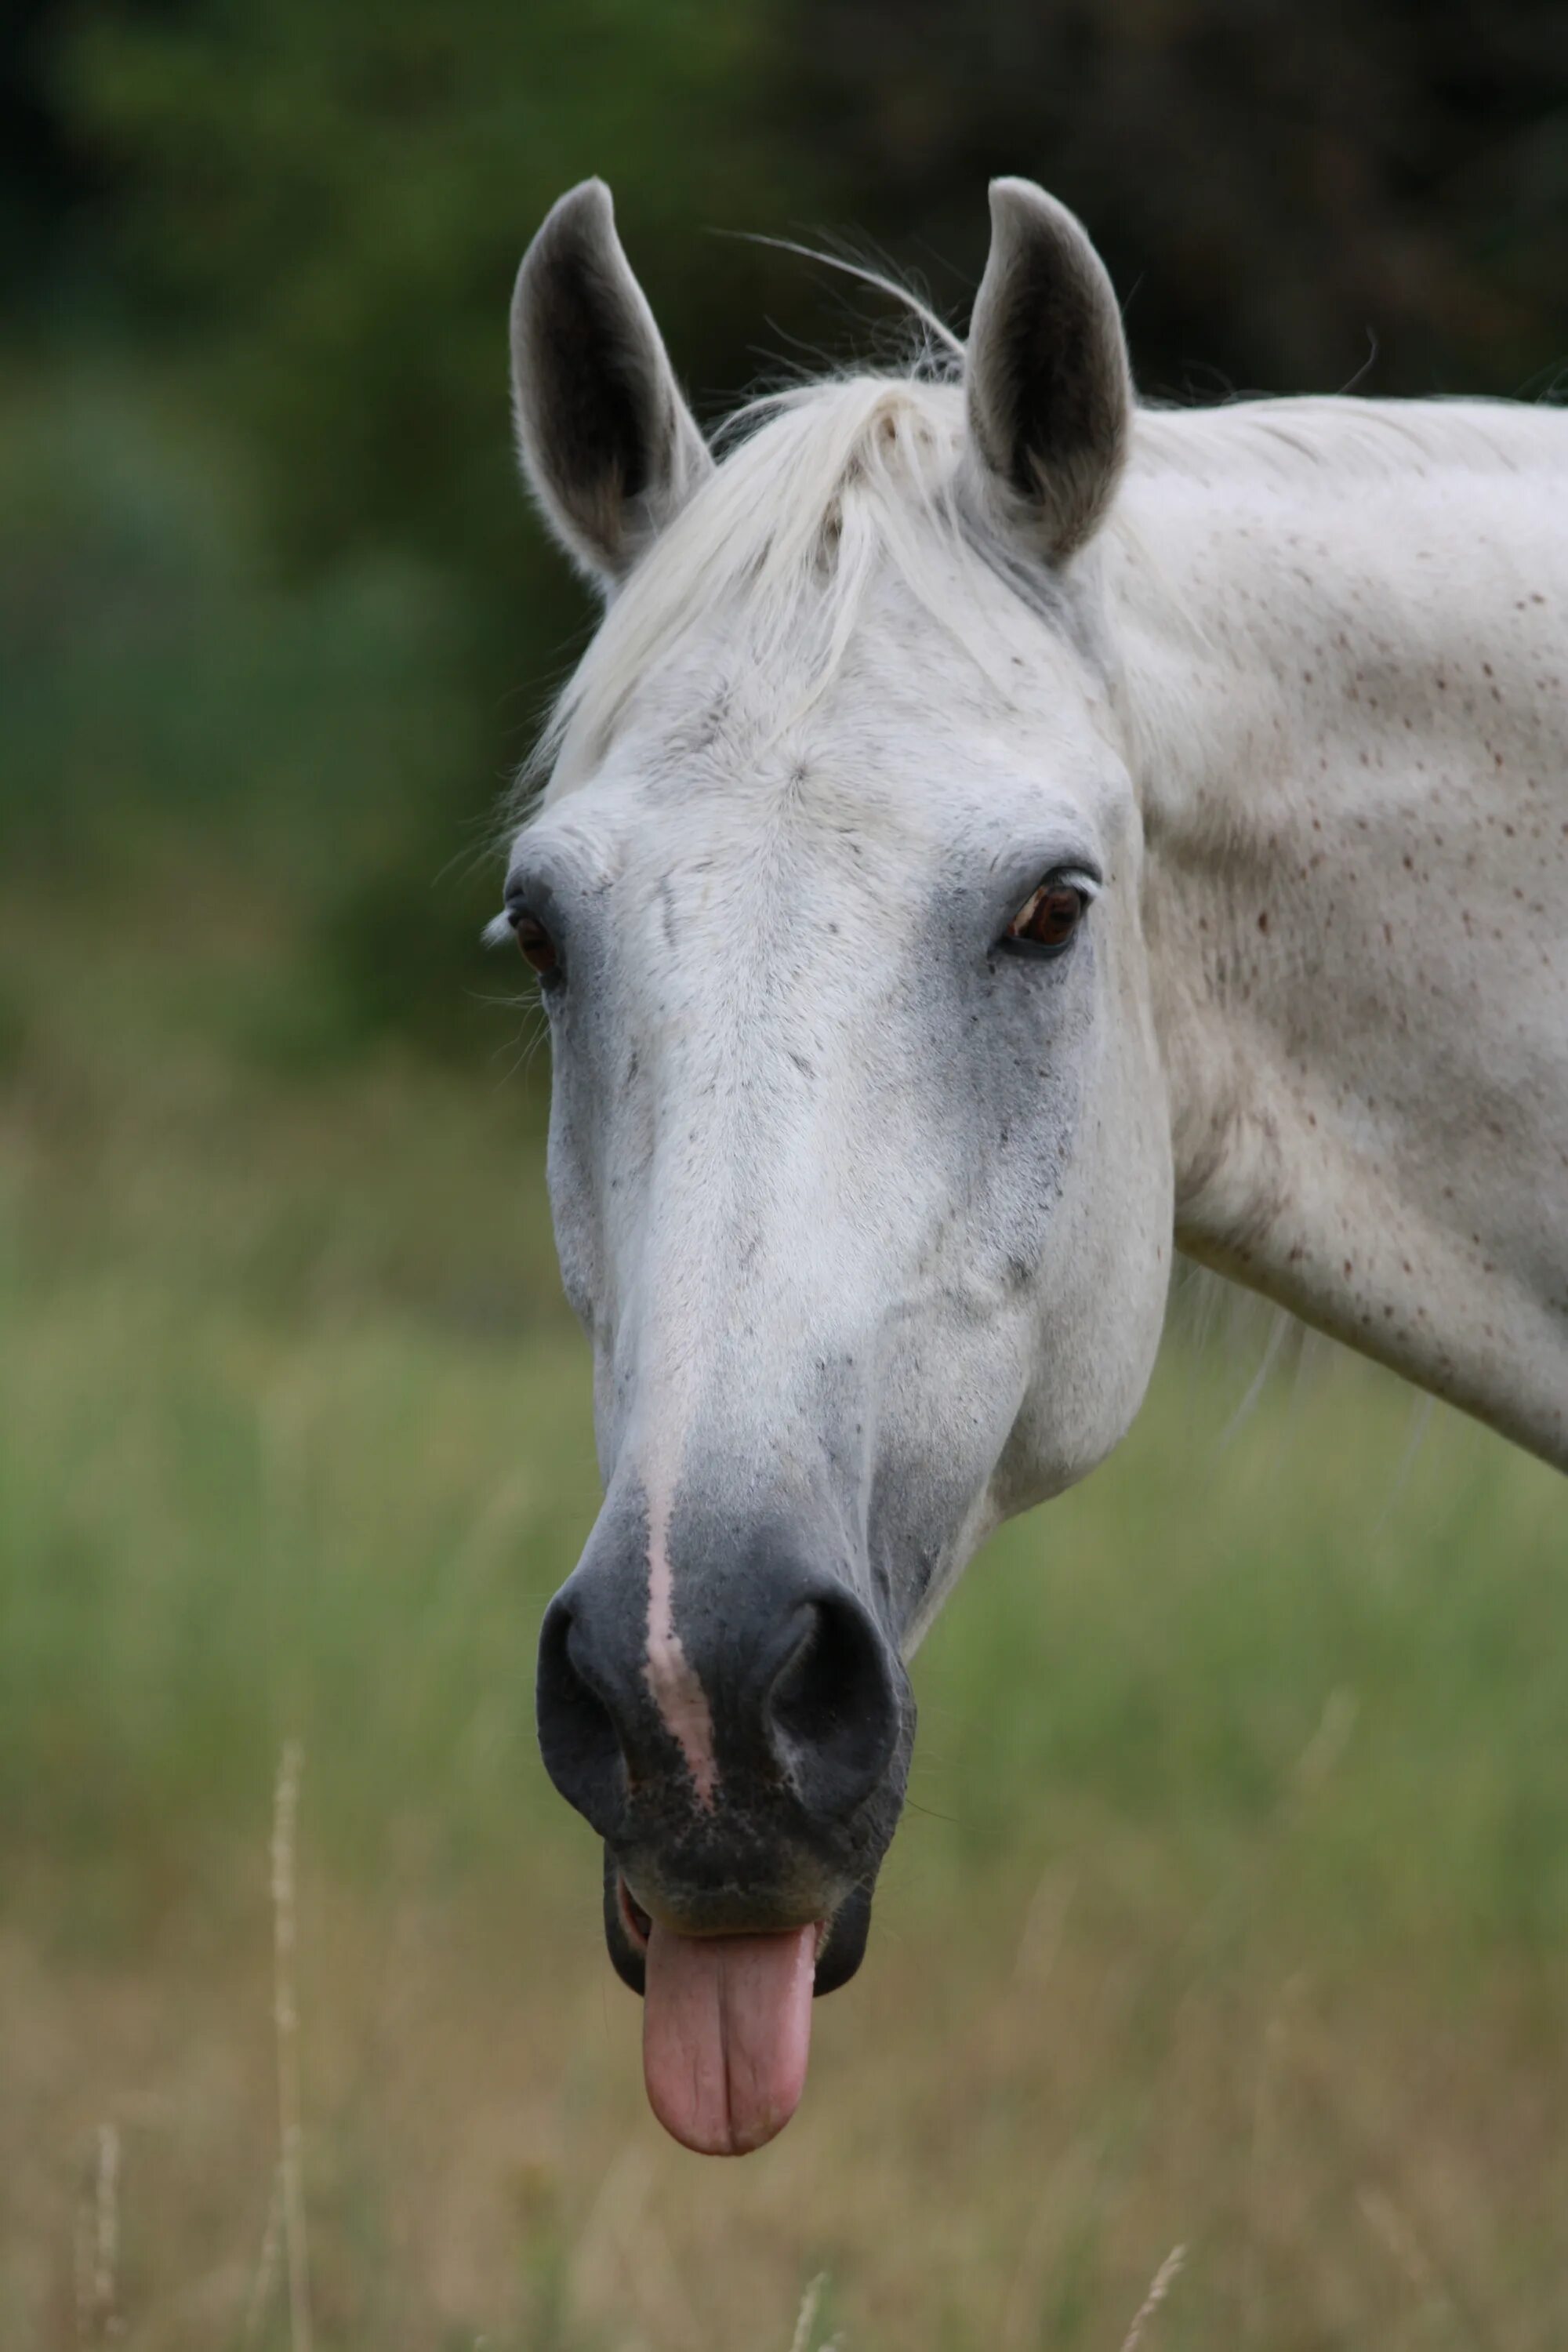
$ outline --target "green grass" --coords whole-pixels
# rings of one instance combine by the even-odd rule
[[[818,2327],[867,2352],[1118,2347],[1152,2273],[1178,2239],[1189,2259],[1145,2342],[1171,2347],[1554,2346],[1568,2335],[1568,2098],[1566,1497],[1560,1481],[1485,1433],[1324,1350],[1291,1359],[1232,1431],[1260,1341],[1173,1343],[1124,1450],[1077,1494],[1005,1531],[973,1567],[921,1661],[918,1766],[861,1979],[822,2009],[806,2107],[775,2148],[737,2168],[701,2167],[662,2141],[642,2110],[635,2012],[599,1950],[594,1845],[543,1782],[531,1731],[531,1652],[542,1602],[571,1565],[596,1504],[584,1349],[557,1298],[539,1174],[542,1070],[515,1074],[517,1019],[496,1013],[494,1070],[444,1071],[394,1051],[311,1076],[257,1045],[300,969],[275,922],[151,903],[103,923],[35,896],[0,926],[0,1003],[7,1005],[0,1269],[0,2341],[74,2344],[73,2236],[100,2118],[121,2135],[118,2340],[150,2351],[239,2342],[275,2163],[266,1854],[271,1780],[285,1737],[305,1742],[300,1975],[318,2341],[351,2352],[412,2345],[783,2352],[805,2281],[830,2273]],[[257,2341],[287,2340],[276,2294]]]

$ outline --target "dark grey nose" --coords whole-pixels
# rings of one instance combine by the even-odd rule
[[[900,1743],[904,1676],[891,1645],[860,1600],[837,1580],[801,1565],[796,1548],[772,1531],[726,1546],[722,1558],[710,1543],[694,1543],[689,1570],[674,1559],[674,1620],[687,1664],[700,1681],[712,1721],[717,1811],[782,1802],[823,1829],[852,1815],[885,1777]],[[632,1807],[689,1810],[697,1797],[685,1758],[656,1703],[647,1677],[647,1574],[646,1545],[637,1539],[600,1544],[597,1531],[581,1567],[550,1606],[542,1633],[537,1686],[538,1730],[545,1766],[559,1790],[606,1840],[624,1838]]]

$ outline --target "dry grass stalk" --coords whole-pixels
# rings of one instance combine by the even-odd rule
[[[809,2282],[804,2293],[791,2344],[790,2352],[807,2352],[821,2297],[826,2282],[826,2273],[819,2273]]]
[[[106,2340],[121,2332],[116,2306],[119,2247],[119,2200],[121,2154],[120,2134],[115,2125],[106,2121],[98,2126],[98,2157],[96,2168],[94,2302],[100,2337]]]
[[[1371,2183],[1358,2192],[1357,2204],[1366,2224],[1411,2291],[1419,2315],[1426,2319],[1436,2315],[1451,2323],[1465,2319],[1409,2221],[1387,2193]],[[1477,2342],[1484,2341],[1479,2329],[1467,2326],[1464,2330]]]
[[[244,2317],[240,2341],[245,2352],[259,2341],[276,2281],[281,2247],[283,2188],[281,2167],[275,2168],[261,2245]]]
[[[302,2171],[302,2137],[295,1968],[297,1942],[295,1888],[295,1837],[303,1751],[298,1741],[288,1741],[283,1748],[276,1783],[271,1854],[275,1948],[275,2023],[279,2131],[279,2179],[283,2243],[288,2278],[291,2352],[311,2352],[308,2259]]]
[[[97,2127],[91,2196],[84,2191],[78,2207],[74,2269],[77,2333],[79,2345],[85,2348],[108,2344],[122,2332],[117,2307],[117,2284],[120,2226],[119,2196],[121,2145],[117,2126],[107,2121]]]
[[[1149,2324],[1171,2290],[1184,2263],[1186,2252],[1185,2244],[1178,2244],[1172,2249],[1157,2270],[1143,2302],[1136,2314],[1121,2347],[1121,2352],[1135,2352]]]

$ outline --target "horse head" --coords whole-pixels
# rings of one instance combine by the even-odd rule
[[[605,618],[550,730],[550,782],[512,845],[504,918],[538,973],[553,1043],[549,1184],[564,1282],[592,1343],[605,1507],[542,1633],[537,1714],[549,1773],[605,1843],[605,1930],[616,1968],[647,1996],[646,2072],[659,2116],[689,2146],[739,2151],[773,2135],[800,2095],[812,2000],[859,1964],[876,1876],[900,1813],[915,1724],[906,1662],[979,1541],[1002,1518],[1081,1477],[1122,1435],[1142,1395],[1163,1322],[1173,1234],[1170,1129],[1140,920],[1141,819],[1117,726],[1098,553],[1130,433],[1129,371],[1112,287],[1079,224],[1034,186],[1008,180],[992,188],[993,244],[967,346],[944,371],[826,382],[754,404],[712,453],[692,420],[597,182],[562,199],[525,257],[512,310],[516,414],[525,474],[551,525],[605,593]]]

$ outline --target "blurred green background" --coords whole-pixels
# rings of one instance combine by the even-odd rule
[[[0,2341],[3,2345],[280,2346],[267,1835],[280,1743],[304,1740],[300,1966],[316,2341],[327,2346],[784,2352],[805,2281],[829,2273],[809,2338],[893,2352],[1118,2345],[1168,2247],[1189,2253],[1150,2335],[1173,2347],[1559,2347],[1568,2336],[1568,1801],[1563,1488],[1496,1439],[1292,1336],[1249,1405],[1268,1323],[1184,1310],[1134,1437],[1086,1488],[1007,1532],[976,1568],[921,1664],[921,1754],[862,1979],[824,2008],[808,2105],[777,2147],[737,2168],[701,2167],[661,2140],[641,2107],[635,2012],[601,1956],[592,1843],[542,1781],[528,1696],[536,1623],[595,1507],[584,1352],[558,1295],[540,1176],[547,1072],[528,1000],[477,939],[497,899],[497,798],[592,618],[514,484],[505,390],[505,309],[521,246],[563,188],[598,171],[700,415],[816,358],[883,352],[894,322],[801,260],[715,231],[844,237],[915,274],[960,323],[984,255],[986,177],[1029,172],[1080,210],[1110,261],[1145,393],[1183,401],[1263,388],[1550,395],[1568,364],[1568,14],[1552,3],[1003,0],[671,0],[671,5],[22,0],[0,57]]]

